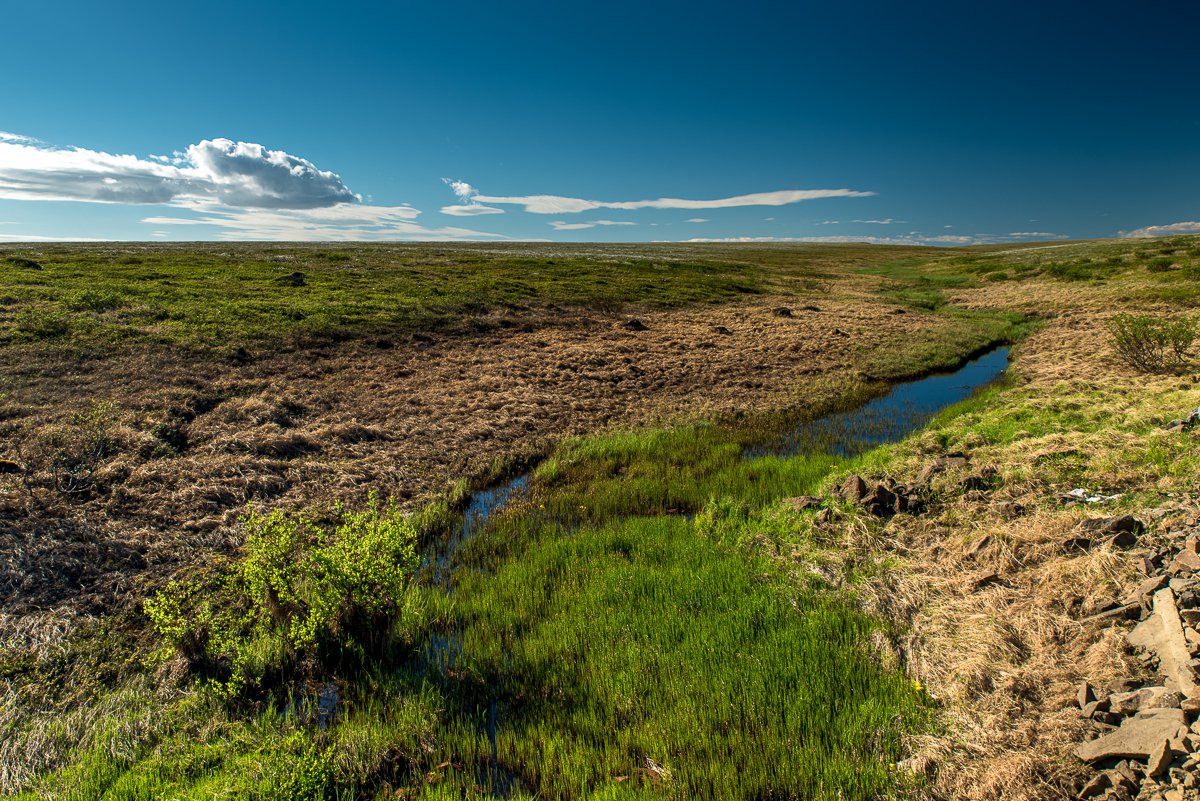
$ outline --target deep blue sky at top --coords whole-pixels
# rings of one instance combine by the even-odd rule
[[[322,3],[301,1],[262,3],[0,3],[5,30],[5,68],[0,73],[0,130],[41,140],[38,147],[72,147],[147,158],[220,136],[288,152],[335,173],[370,206],[410,204],[423,212],[413,224],[433,229],[453,226],[518,238],[633,240],[744,237],[1019,238],[1022,233],[1097,238],[1148,226],[1200,220],[1200,115],[1194,35],[1200,27],[1200,6],[1194,3],[870,2],[584,2]],[[170,207],[22,199],[0,199],[0,235],[215,239],[229,232],[219,225],[145,224],[143,218],[196,216]],[[453,218],[438,209],[458,202],[442,178],[465,180],[484,196],[554,195],[608,201],[672,198],[711,199],[788,189],[850,189],[877,193],[869,197],[833,197],[783,205],[709,209],[603,209],[558,215],[534,214],[507,204],[503,213]],[[550,222],[581,224],[601,220],[634,224],[557,230]]]

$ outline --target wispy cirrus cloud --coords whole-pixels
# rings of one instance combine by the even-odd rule
[[[74,147],[53,148],[30,138],[7,133],[0,141],[0,199],[46,200],[133,204],[155,204],[216,202],[233,207],[292,209],[317,208],[360,201],[336,173],[320,169],[306,159],[256,144],[220,138],[198,142],[171,157],[144,158]]]
[[[218,239],[231,241],[264,240],[287,241],[390,241],[394,240],[427,241],[454,239],[505,238],[495,234],[454,227],[431,228],[412,222],[421,212],[409,206],[386,207],[361,204],[339,204],[327,208],[279,210],[263,209],[239,209],[215,205],[207,207],[200,206],[189,209],[197,216],[153,216],[142,219],[142,223],[155,226],[212,226],[219,229]]]
[[[916,231],[905,234],[885,237],[844,235],[779,237],[775,236],[714,238],[691,238],[683,241],[690,243],[831,243],[915,246],[966,246],[986,244],[999,244],[1014,241],[1011,235],[1003,236],[988,234],[966,235],[951,235],[945,234],[931,235]]]
[[[0,131],[0,142],[32,144],[39,142],[35,138],[5,131]]]
[[[882,225],[903,224],[907,222],[903,220],[897,220],[890,218],[883,219],[857,219],[850,221],[853,223]]]
[[[844,189],[787,190],[758,193],[706,200],[669,198],[629,201],[603,201],[554,195],[499,196],[483,195],[472,188],[471,203],[522,206],[526,212],[538,214],[569,214],[601,209],[631,210],[648,209],[669,209],[698,210],[731,208],[751,206],[781,206],[816,199],[843,197],[863,197],[874,196],[875,192]]]
[[[594,221],[573,223],[562,221],[553,221],[547,224],[559,231],[588,229],[599,226],[632,226],[638,224],[631,221],[596,220]]]
[[[1167,236],[1182,234],[1200,234],[1200,221],[1186,221],[1162,225],[1149,226],[1128,231],[1121,231],[1119,235],[1123,238],[1147,238]]]

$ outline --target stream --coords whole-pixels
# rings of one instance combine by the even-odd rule
[[[896,384],[889,391],[852,410],[832,413],[794,426],[769,440],[744,449],[743,459],[822,452],[850,458],[881,445],[897,442],[927,424],[939,411],[971,397],[977,391],[1003,378],[1009,361],[1009,347],[998,347],[968,362],[958,369]],[[458,526],[425,560],[426,576],[435,584],[453,593],[453,563],[456,553],[485,527],[490,517],[529,489],[533,472],[527,472],[472,494]],[[498,764],[497,752],[498,704],[494,698],[478,711],[480,727],[487,732],[491,753],[488,770],[477,779],[490,788],[493,797],[508,797],[518,781]],[[437,633],[426,642],[419,661],[421,673],[448,678],[462,657],[462,645],[457,633]]]

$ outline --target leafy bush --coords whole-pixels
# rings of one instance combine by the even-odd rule
[[[1157,318],[1147,315],[1119,314],[1108,324],[1114,347],[1127,363],[1144,372],[1160,372],[1172,369],[1183,364],[1197,336],[1196,322],[1187,318]]]
[[[243,520],[249,535],[238,559],[229,567],[194,581],[173,582],[144,607],[155,629],[166,641],[160,659],[179,653],[204,674],[218,692],[233,696],[273,675],[293,670],[326,669],[345,655],[365,656],[382,648],[396,619],[409,610],[409,585],[418,565],[416,527],[391,501],[382,506],[373,494],[366,510],[354,512],[339,508],[337,522],[329,528],[277,511],[265,516],[252,512]]]
[[[70,331],[70,321],[67,316],[58,311],[43,309],[27,309],[18,316],[16,322],[16,330],[32,339],[51,339],[63,336]]]
[[[125,304],[125,300],[119,293],[93,289],[83,289],[68,294],[63,301],[66,307],[74,311],[86,311],[101,312],[119,308]]]

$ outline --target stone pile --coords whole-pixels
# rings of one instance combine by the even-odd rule
[[[1180,508],[1151,511],[1151,519],[1182,512],[1182,526],[1169,532],[1175,545],[1149,549],[1141,564],[1146,576],[1125,598],[1093,618],[1138,620],[1126,636],[1128,643],[1157,675],[1155,680],[1140,687],[1131,683],[1103,690],[1086,683],[1079,687],[1076,699],[1082,715],[1089,720],[1090,739],[1076,746],[1074,754],[1097,770],[1079,793],[1077,798],[1134,799],[1141,801],[1186,801],[1200,798],[1200,681],[1197,673],[1200,651],[1200,526],[1195,509]],[[1138,544],[1146,526],[1138,519],[1129,516],[1085,521],[1076,534],[1063,543],[1066,550],[1084,550],[1104,544],[1125,548]]]

